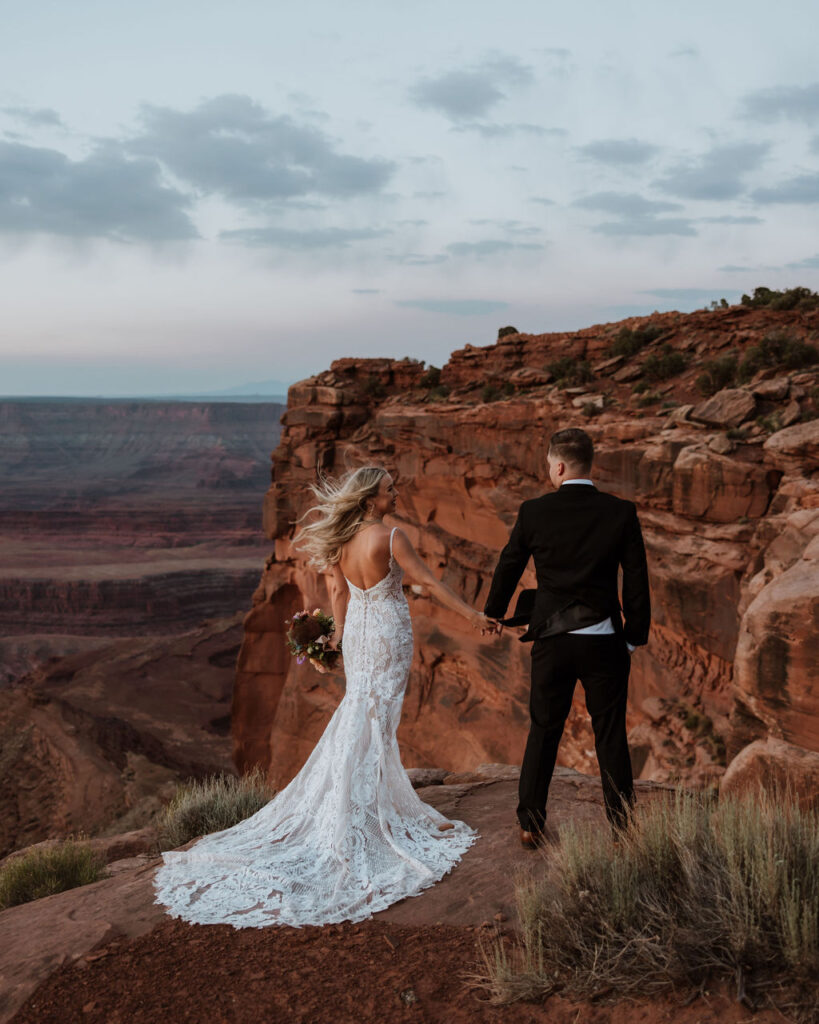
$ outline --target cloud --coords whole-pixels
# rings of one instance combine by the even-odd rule
[[[740,113],[745,119],[768,123],[784,120],[794,120],[812,124],[819,123],[819,82],[806,86],[779,86],[765,89],[746,94],[741,101]]]
[[[508,95],[498,87],[498,81],[509,87],[519,87],[531,84],[534,79],[531,69],[512,55],[492,55],[479,64],[466,69],[448,71],[436,77],[421,79],[410,88],[409,95],[412,102],[421,108],[436,110],[454,122],[469,121],[486,116],[492,107]]]
[[[267,247],[293,251],[307,251],[331,248],[348,248],[352,242],[371,240],[382,237],[390,233],[387,229],[349,229],[334,227],[316,229],[298,230],[270,227],[227,230],[220,233],[220,238],[227,241],[236,241],[252,246]]]
[[[392,262],[408,266],[421,266],[436,265],[447,261],[449,257],[445,254],[437,254],[431,255],[415,253],[394,254],[387,254],[386,259]]]
[[[290,116],[274,116],[244,95],[223,95],[204,101],[191,112],[147,105],[142,108],[143,133],[124,143],[130,151],[160,160],[176,175],[206,193],[216,193],[237,204],[253,206],[261,202],[313,195],[344,197],[379,192],[392,175],[395,166],[391,161],[364,158],[338,152],[333,141],[321,129],[294,121]]]
[[[457,257],[469,257],[479,259],[483,259],[518,250],[532,251],[543,250],[544,245],[537,243],[511,242],[499,239],[486,239],[475,242],[463,242],[451,243],[445,247],[448,253]]]
[[[819,269],[819,254],[810,257],[806,257],[798,261],[787,263],[785,266],[789,269]]]
[[[376,294],[380,294],[382,290],[373,288],[354,288],[350,290],[353,294],[366,295]]]
[[[606,221],[593,226],[592,231],[611,236],[697,235],[690,219],[661,217],[656,214],[680,211],[683,204],[662,200],[650,200],[636,193],[624,193],[609,191],[594,193],[575,200],[572,205],[582,208],[608,213],[620,217],[618,221]]]
[[[613,214],[632,217],[647,216],[662,212],[669,212],[683,209],[682,204],[663,200],[649,200],[636,193],[625,193],[610,191],[593,193],[575,200],[572,205],[587,209],[596,210]]]
[[[508,308],[509,303],[500,301],[484,300],[468,300],[419,299],[411,300],[396,301],[394,305],[418,309],[428,312],[465,316],[474,315],[482,315]]]
[[[36,108],[14,106],[0,108],[1,112],[26,124],[29,128],[48,127],[64,127],[62,120],[57,112],[51,108]]]
[[[714,147],[696,160],[680,163],[655,182],[656,187],[667,193],[688,199],[707,200],[722,200],[734,198],[744,190],[743,176],[760,165],[770,148],[768,143],[748,142]]]
[[[665,288],[647,289],[641,290],[644,294],[675,301],[680,301],[685,304],[710,301],[715,298],[716,288],[702,289],[704,288],[666,287]]]
[[[738,225],[760,224],[764,223],[763,219],[755,216],[749,215],[736,216],[732,215],[723,215],[719,216],[698,218],[700,222],[707,223]]]
[[[693,46],[680,46],[669,53],[669,56],[673,58],[688,57],[699,57],[699,50]]]
[[[524,133],[539,136],[564,136],[569,133],[564,129],[558,128],[546,128],[539,125],[527,123],[502,123],[480,122],[468,122],[455,125],[450,130],[456,132],[475,132],[486,138],[507,137],[517,133]]]
[[[697,232],[688,218],[659,218],[647,217],[629,219],[613,222],[603,222],[593,226],[592,230],[598,233],[614,236],[640,236],[671,235],[696,236]]]
[[[758,268],[748,266],[727,264],[728,265],[723,265],[717,268],[720,272],[737,273],[741,272],[745,273],[754,271]]]
[[[774,187],[766,188],[758,188],[751,193],[751,198],[759,204],[806,204],[819,203],[819,173],[800,175],[787,180]]]
[[[578,148],[578,152],[585,157],[607,164],[620,165],[636,165],[645,163],[660,151],[661,147],[632,138],[630,139],[603,139],[592,142]]]
[[[533,196],[528,199],[529,202],[537,203],[546,206],[551,206],[555,205],[554,201],[546,197],[542,196]]]
[[[815,153],[819,153],[819,135],[812,137],[810,144],[810,150]]]
[[[162,184],[161,169],[156,161],[145,159],[128,159],[114,146],[103,146],[83,160],[73,161],[57,150],[10,142],[0,142],[0,231],[19,233],[41,232],[73,238],[106,238],[122,241],[145,241],[158,242],[196,238],[199,234],[186,212],[192,200],[186,194]]]
[[[512,234],[521,235],[527,235],[542,234],[542,229],[535,225],[527,224],[521,221],[514,219],[503,220],[491,218],[479,218],[477,219],[470,219],[469,223],[476,226],[490,226],[497,227]]]

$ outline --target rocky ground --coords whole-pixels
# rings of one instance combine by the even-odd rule
[[[421,789],[422,798],[446,814],[463,819],[480,831],[481,838],[441,883],[361,924],[302,928],[234,929],[229,926],[192,926],[166,916],[154,901],[151,878],[159,859],[150,853],[136,853],[147,838],[142,834],[111,848],[111,856],[134,855],[110,863],[111,878],[0,913],[0,1022],[19,1024],[78,1021],[131,1024],[154,1024],[158,1021],[256,1022],[260,1020],[329,1024],[406,1021],[499,1024],[526,1022],[533,1024],[628,1024],[635,1022],[690,1024],[781,1021],[781,1015],[766,1011],[754,1015],[734,1002],[728,989],[716,988],[693,1001],[680,997],[613,1004],[604,997],[597,1003],[576,1003],[557,996],[540,1005],[492,1006],[470,976],[480,969],[481,947],[494,934],[511,936],[515,927],[514,883],[518,875],[540,870],[548,851],[525,852],[519,845],[514,814],[517,770],[506,766],[486,766],[467,774],[430,773],[416,782],[443,777],[443,783]],[[604,825],[599,781],[565,769],[556,775],[549,803],[551,840],[568,820]],[[640,783],[638,800],[651,800],[663,787]]]

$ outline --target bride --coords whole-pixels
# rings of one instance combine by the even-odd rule
[[[314,567],[328,572],[336,630],[334,644],[342,642],[347,691],[306,763],[290,784],[258,812],[233,827],[201,838],[189,850],[166,852],[154,880],[157,902],[173,916],[195,923],[228,923],[237,928],[359,921],[437,882],[456,864],[478,835],[462,821],[449,821],[417,796],[401,763],[396,734],[414,648],[408,604],[402,590],[403,570],[484,634],[494,632],[494,624],[435,577],[401,529],[386,527],[382,518],[395,510],[397,494],[392,478],[384,469],[366,466],[313,488],[319,503],[310,511],[318,516],[296,537]]]

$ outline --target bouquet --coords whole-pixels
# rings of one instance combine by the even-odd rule
[[[304,610],[293,615],[292,619],[287,620],[290,626],[286,635],[287,643],[291,653],[295,655],[299,665],[307,659],[318,672],[325,673],[335,667],[341,654],[340,644],[337,648],[329,647],[335,628],[334,618],[325,614],[319,607],[311,613]]]

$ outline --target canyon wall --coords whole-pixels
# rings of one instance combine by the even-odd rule
[[[366,462],[384,465],[395,476],[400,494],[396,518],[429,564],[468,601],[482,608],[498,553],[506,541],[520,502],[548,488],[545,447],[554,429],[582,425],[596,441],[594,476],[599,487],[637,502],[648,553],[655,616],[649,645],[633,655],[629,726],[636,773],[645,778],[714,784],[739,749],[766,735],[817,751],[819,635],[819,430],[816,364],[799,370],[773,364],[705,399],[696,383],[711,361],[733,353],[741,360],[772,333],[810,343],[819,337],[819,313],[733,307],[727,310],[656,314],[567,334],[506,334],[496,344],[455,351],[439,376],[414,360],[340,359],[328,371],[290,388],[282,438],[273,458],[273,481],[264,499],[264,531],[274,543],[245,621],[233,699],[234,759],[240,771],[261,764],[279,785],[292,777],[304,761],[344,691],[342,674],[320,675],[291,659],[284,645],[285,620],[298,608],[329,605],[325,580],[310,570],[292,543],[295,521],[309,505],[317,468],[334,474]],[[479,638],[457,617],[407,581],[417,645],[399,735],[405,765],[463,769],[480,762],[519,763],[527,730],[528,650],[509,629],[500,640]],[[596,770],[591,734],[579,689],[560,752],[561,763],[586,771]],[[645,341],[647,325],[653,337],[636,352],[612,356],[612,346],[624,333]],[[673,374],[664,380],[655,368],[672,354]],[[531,566],[521,585],[533,583]]]
[[[271,547],[262,534],[259,495],[270,481],[270,454],[279,439],[281,406],[274,403],[153,402],[64,400],[0,401],[0,679],[0,855],[22,845],[73,831],[120,831],[150,823],[183,778],[231,770],[230,703],[241,629],[236,610],[247,604],[258,580],[258,568]]]
[[[233,614],[253,591],[260,561],[269,549],[262,534],[258,495],[270,481],[270,454],[279,439],[282,406],[276,403],[124,401],[69,399],[34,399],[0,401],[0,565],[0,687],[41,662],[43,654],[57,655],[78,649],[75,638],[168,634],[189,629],[207,618]]]

